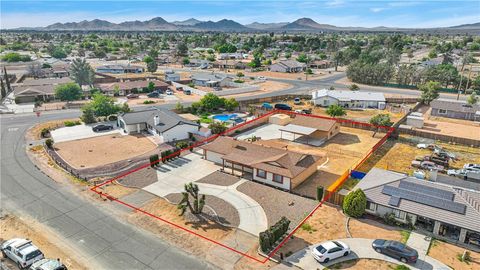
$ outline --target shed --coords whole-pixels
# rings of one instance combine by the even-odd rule
[[[269,123],[274,124],[281,125],[279,126],[284,126],[290,123],[292,120],[289,115],[283,114],[276,114],[274,115],[269,117]]]

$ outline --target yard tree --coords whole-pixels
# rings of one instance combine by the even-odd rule
[[[127,102],[123,103],[123,104],[120,109],[121,112],[126,113],[131,112],[131,108],[129,106]]]
[[[341,106],[337,104],[332,104],[334,105],[330,105],[327,109],[326,112],[329,116],[333,117],[337,117],[346,115],[346,113],[345,109]]]
[[[220,98],[216,95],[212,93],[209,93],[207,94],[201,98],[199,102],[201,107],[204,109],[208,111],[212,111],[213,110],[224,106],[224,100]]]
[[[93,107],[90,105],[86,105],[82,107],[82,113],[81,120],[86,124],[96,123],[95,113]]]
[[[353,91],[359,90],[359,86],[357,84],[353,84],[351,85],[350,85],[349,89]]]
[[[252,61],[247,64],[247,65],[252,68],[256,68],[261,66],[261,62],[259,58],[253,58],[255,59],[251,60]]]
[[[78,84],[73,82],[62,84],[61,84],[56,87],[55,90],[55,96],[62,101],[65,101],[70,102],[76,100],[78,100],[82,95],[82,90]]]
[[[475,91],[474,93],[473,91],[471,95],[467,97],[467,102],[469,105],[473,105],[478,103],[479,99],[480,98],[476,95]]]
[[[149,92],[153,92],[155,90],[155,86],[154,82],[149,81],[151,82],[148,83],[147,90]]]
[[[117,105],[114,103],[114,99],[111,97],[106,96],[100,93],[95,93],[91,102],[88,103],[84,106],[91,106],[95,116],[108,116],[117,113],[121,108]]]
[[[177,44],[176,51],[177,56],[186,56],[188,52],[188,48],[186,44],[184,42],[180,42]]]
[[[188,57],[184,57],[186,58],[183,58],[182,63],[183,65],[187,65],[190,64],[190,61]]]
[[[390,119],[390,115],[388,114],[377,114],[371,118],[369,122],[374,125],[377,126],[392,126],[393,124],[393,123]],[[373,134],[372,136],[373,138],[376,134],[379,128],[377,128]]]
[[[156,72],[158,67],[157,63],[155,62],[157,61],[153,61],[148,63],[147,64],[147,71],[150,72]]]
[[[232,111],[239,106],[239,102],[237,101],[233,98],[228,98],[230,99],[225,99],[224,102],[224,106],[227,111]]]
[[[72,61],[71,69],[70,71],[71,77],[77,84],[81,86],[85,85],[92,86],[95,74],[95,73],[90,64],[85,61],[85,59],[83,59],[77,58]]]
[[[180,215],[184,215],[187,209],[193,214],[197,215],[202,213],[204,205],[205,205],[205,195],[200,195],[199,193],[199,189],[197,185],[191,182],[192,183],[185,184],[184,189],[185,187],[185,191],[182,194],[182,199],[177,208],[181,210],[181,211]],[[190,196],[192,197],[193,201],[192,203],[190,200]]]
[[[296,60],[299,62],[304,63],[310,62],[309,61],[309,57],[305,54],[303,53],[299,55]]]
[[[211,130],[212,134],[220,134],[226,131],[227,129],[227,128],[223,123],[219,122],[214,122],[210,124],[209,124],[208,128]]]
[[[429,105],[432,100],[436,99],[439,95],[440,83],[432,81],[423,84],[418,87],[421,92],[422,92],[420,98],[423,103]]]
[[[1,92],[0,99],[4,99],[2,98],[6,97],[6,91],[4,83],[2,78],[0,78]]]
[[[360,218],[365,212],[367,201],[366,196],[362,190],[360,189],[355,189],[357,190],[351,192],[345,196],[343,203],[343,209],[344,213],[351,217]]]

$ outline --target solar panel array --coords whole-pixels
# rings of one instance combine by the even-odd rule
[[[399,188],[416,191],[436,197],[451,201],[453,201],[455,195],[454,192],[449,191],[441,189],[423,185],[407,181],[400,181]]]
[[[393,206],[398,207],[398,206],[400,202],[400,198],[395,196],[391,196],[390,200],[389,200],[388,204]]]
[[[417,193],[417,190],[408,190],[403,188],[391,186],[384,186],[381,193],[392,196],[389,203],[390,204],[390,202],[399,204],[399,200],[403,199],[419,203],[441,209],[461,214],[464,214],[466,210],[466,205],[452,201],[454,200],[449,200],[443,199],[429,194],[423,193],[426,189],[420,188]],[[395,197],[399,198],[398,203],[395,199],[391,199]],[[431,192],[437,194],[439,193]],[[396,205],[391,204],[392,206]]]

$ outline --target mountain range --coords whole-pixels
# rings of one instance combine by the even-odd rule
[[[149,20],[143,21],[127,21],[119,23],[113,23],[108,21],[97,19],[89,21],[86,20],[79,22],[56,23],[45,27],[31,28],[17,28],[16,30],[44,30],[102,31],[211,31],[234,32],[333,32],[342,31],[346,32],[350,31],[369,32],[423,32],[439,31],[455,33],[460,31],[467,32],[480,33],[480,23],[467,24],[448,27],[428,28],[411,28],[379,27],[368,28],[364,27],[342,27],[326,24],[321,24],[309,18],[301,18],[292,22],[270,23],[262,23],[256,22],[244,25],[229,19],[223,19],[217,22],[211,21],[202,21],[192,18],[182,21],[169,22],[160,17],[156,17]]]

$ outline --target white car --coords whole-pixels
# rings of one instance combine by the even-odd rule
[[[9,258],[16,263],[19,269],[25,269],[31,265],[35,262],[40,260],[44,258],[44,254],[34,245],[31,240],[16,238],[14,238],[3,243],[0,248],[3,256]]]
[[[475,164],[467,163],[469,164],[464,164],[463,168],[465,169],[469,169],[475,171],[480,171],[480,164]]]
[[[322,263],[326,263],[331,260],[341,257],[346,256],[350,254],[350,249],[346,243],[339,241],[327,241],[320,244],[314,246],[311,251],[312,255],[318,262]]]
[[[63,264],[61,263],[59,259],[43,259],[41,260],[36,262],[31,265],[30,270],[67,270],[67,267]]]
[[[267,80],[266,77],[262,76],[260,76],[259,75],[258,80],[262,81],[266,81]]]
[[[169,95],[173,95],[173,91],[171,90],[166,90],[166,94]]]

